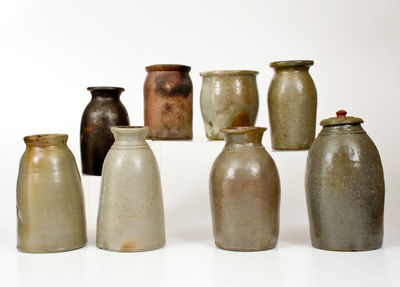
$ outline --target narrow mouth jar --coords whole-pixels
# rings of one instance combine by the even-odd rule
[[[302,67],[309,67],[313,65],[315,61],[311,60],[289,60],[287,61],[278,61],[272,62],[270,63],[270,67],[275,68],[283,68]]]
[[[55,144],[63,143],[65,144],[67,142],[68,136],[67,134],[36,134],[38,135],[33,135],[25,136],[23,140],[27,145],[40,146],[54,145]]]
[[[201,77],[220,76],[243,76],[241,75],[248,76],[255,76],[259,74],[259,72],[258,71],[248,70],[213,70],[215,71],[211,71],[201,72],[200,75]]]
[[[187,73],[190,72],[191,68],[192,67],[184,65],[176,64],[153,64],[155,65],[151,65],[144,68],[148,72],[161,71],[175,71]]]

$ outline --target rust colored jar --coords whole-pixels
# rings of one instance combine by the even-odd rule
[[[219,248],[238,251],[254,251],[271,249],[275,247],[278,241],[279,227],[280,182],[277,168],[273,160],[262,144],[262,139],[265,128],[257,127],[231,127],[220,130],[224,134],[226,145],[213,164],[210,175],[210,195],[213,225],[213,231],[215,243]]]
[[[193,93],[193,88],[191,79],[189,75],[191,67],[182,65],[152,65],[146,67],[147,75],[144,85],[144,124],[150,128],[147,138],[155,140],[177,140],[192,139]]]
[[[128,114],[126,109],[120,100],[120,96],[124,89],[119,87],[89,87],[88,89],[92,95],[92,99],[84,111],[81,122],[80,140],[81,148],[82,173],[89,175],[101,175],[104,158],[115,140],[111,132],[110,127],[114,126],[129,125],[130,123]]]

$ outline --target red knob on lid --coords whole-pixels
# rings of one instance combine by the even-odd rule
[[[346,117],[347,112],[344,110],[340,110],[336,112],[337,117]]]

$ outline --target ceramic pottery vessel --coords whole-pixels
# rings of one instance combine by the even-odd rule
[[[313,247],[330,250],[345,251],[359,251],[381,248],[383,237],[384,189],[384,179],[383,170],[379,154],[373,142],[360,125],[363,121],[359,118],[347,117],[345,111],[339,111],[337,117],[324,120],[320,124],[324,127],[313,144],[308,155],[305,182],[311,237]]]
[[[213,140],[224,140],[223,134],[220,130],[221,128],[243,126],[254,126],[256,120],[259,104],[256,80],[257,71],[213,71],[200,73],[203,79],[200,98],[200,105],[207,138]]]
[[[81,122],[80,139],[81,150],[82,170],[83,174],[100,176],[104,159],[107,153],[114,141],[114,138],[110,130],[111,126],[128,125],[130,123],[127,111],[120,100],[120,96],[124,89],[117,87],[89,87],[88,90],[92,93],[92,98],[85,110],[83,114]]]
[[[18,237],[17,247],[20,251],[32,253],[42,253],[66,251],[76,249],[85,245],[87,241],[84,201],[80,177],[74,157],[66,144],[68,136],[64,134],[47,134],[43,135],[34,135],[25,137],[26,149],[21,159],[17,184],[17,203]]]
[[[230,127],[221,130],[225,137],[225,147],[213,164],[210,175],[210,194],[213,225],[213,232],[216,246],[222,249],[238,251],[254,251],[271,249],[275,247],[278,241],[279,227],[280,183],[278,171],[275,163],[262,144],[262,138],[265,128],[255,127]]]
[[[317,100],[317,92],[313,81],[308,71],[309,67],[313,65],[314,61],[282,61],[278,62],[273,62],[269,65],[276,71],[270,84],[268,95],[268,104],[271,134],[271,140],[272,148],[276,150],[302,150],[309,149],[314,140],[315,135]]]
[[[152,65],[146,67],[147,75],[144,85],[144,124],[150,128],[147,138],[155,140],[179,140],[192,139],[193,95],[193,88],[191,79],[189,75],[191,67],[182,65]]]
[[[100,201],[97,226],[97,246],[102,249],[113,251],[127,252],[153,250],[165,246],[165,235],[163,203],[159,171],[157,163],[153,153],[145,140],[149,127],[114,127],[110,129],[115,137],[115,141],[108,153],[105,160],[103,168]]]

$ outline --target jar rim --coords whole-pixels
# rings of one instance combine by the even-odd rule
[[[65,143],[68,139],[68,135],[66,134],[62,134],[55,133],[51,134],[38,134],[25,136],[23,139],[26,144],[35,145],[45,145],[57,143],[61,142]]]
[[[190,66],[178,64],[154,64],[152,65],[146,66],[145,69],[147,72],[160,71],[175,71],[186,72],[190,72],[191,68]]]
[[[268,129],[266,127],[248,126],[243,126],[239,127],[226,127],[219,130],[223,133],[232,134],[242,134],[250,132],[264,132]]]
[[[200,76],[203,77],[218,75],[225,75],[229,76],[240,75],[246,75],[255,76],[259,74],[259,72],[258,71],[250,70],[213,70],[211,71],[200,72]]]
[[[308,67],[313,65],[315,61],[311,60],[288,60],[286,61],[276,61],[269,63],[270,67],[274,68],[278,68],[295,67],[304,66]]]
[[[121,91],[121,92],[125,91],[125,89],[121,87],[111,86],[92,86],[87,88],[88,91],[105,90],[114,90]]]

